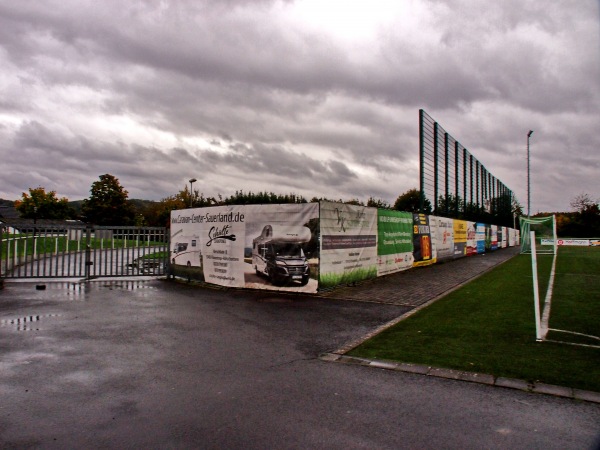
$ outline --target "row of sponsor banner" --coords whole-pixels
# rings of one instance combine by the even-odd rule
[[[519,244],[518,231],[509,228],[439,217],[331,202],[302,204],[223,206],[173,211],[171,217],[171,269],[174,274],[223,286],[313,292],[338,285],[360,281],[446,260],[468,256]]]
[[[596,239],[557,239],[557,246],[582,246],[586,247],[591,246],[600,246],[600,238]],[[554,245],[554,239],[541,239],[541,245],[545,245],[552,246]]]

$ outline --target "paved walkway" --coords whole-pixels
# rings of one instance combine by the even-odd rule
[[[413,269],[359,283],[354,286],[348,286],[337,288],[331,291],[321,293],[320,296],[329,298],[381,303],[401,306],[416,307],[450,292],[458,287],[518,254],[520,247],[512,247],[485,254],[473,256]]]

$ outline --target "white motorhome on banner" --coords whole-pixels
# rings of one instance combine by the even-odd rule
[[[311,240],[311,230],[305,226],[265,225],[260,235],[253,240],[252,255],[252,264],[257,274],[267,276],[272,283],[278,286],[294,282],[298,282],[303,286],[309,282],[309,265],[301,245],[307,243]]]
[[[199,237],[197,234],[192,236],[179,236],[175,239],[173,239],[173,243],[171,255],[171,260],[172,264],[200,267],[201,265],[201,254]]]

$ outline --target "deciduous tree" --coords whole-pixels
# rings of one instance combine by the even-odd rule
[[[82,207],[82,211],[87,221],[99,225],[133,225],[135,218],[135,208],[128,201],[128,192],[121,185],[118,179],[112,175],[108,174],[104,174],[99,177],[99,181],[95,181],[91,187],[89,199],[84,200]]]
[[[69,206],[67,197],[57,198],[55,191],[46,192],[44,187],[38,187],[36,188],[29,188],[29,194],[24,192],[21,199],[15,202],[15,207],[20,214],[22,218],[35,219],[49,219],[62,220],[74,217],[74,210]]]
[[[394,204],[393,209],[401,211],[410,212],[421,212],[420,210],[421,194],[419,190],[414,188],[407,191],[399,196]],[[432,206],[430,201],[426,197],[424,200],[424,207],[422,212],[429,214],[432,212]]]

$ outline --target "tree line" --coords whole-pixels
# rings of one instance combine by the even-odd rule
[[[512,226],[522,213],[522,207],[515,198],[494,199],[488,207],[472,204],[465,204],[462,199],[451,196],[439,199],[434,211],[428,198],[422,199],[419,189],[410,189],[399,195],[393,205],[383,200],[371,197],[365,202],[355,198],[349,200],[313,197],[309,200],[298,194],[280,194],[264,191],[257,192],[238,190],[230,196],[205,197],[197,188],[191,192],[187,185],[175,194],[156,201],[129,199],[128,193],[114,175],[104,174],[91,184],[89,199],[71,203],[66,197],[58,198],[55,191],[46,192],[44,187],[30,188],[14,205],[22,218],[63,220],[74,219],[97,225],[168,226],[171,210],[223,205],[303,203],[325,200],[409,212],[421,212],[440,216],[507,226]],[[600,211],[598,201],[587,194],[580,194],[570,203],[574,211],[557,213],[557,234],[566,237],[600,237]],[[539,213],[540,216],[553,213]]]

